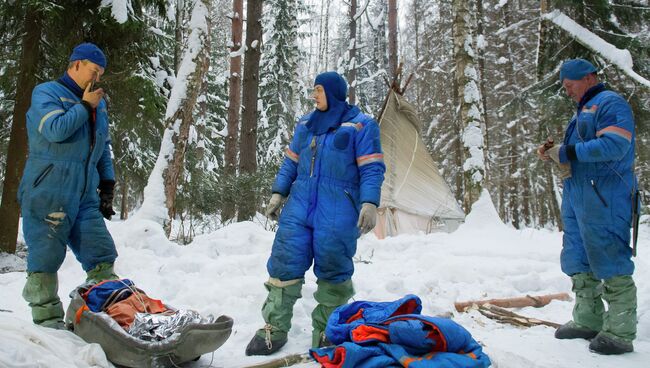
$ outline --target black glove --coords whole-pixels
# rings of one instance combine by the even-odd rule
[[[115,180],[101,180],[98,189],[99,193],[100,201],[99,211],[102,213],[103,217],[109,220],[111,219],[111,216],[116,214],[113,209],[112,206],[114,188],[115,184]]]

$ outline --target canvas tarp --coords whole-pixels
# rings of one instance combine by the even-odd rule
[[[380,120],[381,139],[385,162],[387,169],[382,191],[378,222],[375,233],[379,238],[407,233],[442,231],[453,231],[464,219],[465,215],[455,199],[449,187],[440,174],[436,164],[427,149],[420,135],[421,125],[415,109],[401,96],[391,90]]]

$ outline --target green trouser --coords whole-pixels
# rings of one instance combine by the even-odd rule
[[[53,327],[62,322],[64,317],[64,311],[58,295],[58,279],[56,273],[28,273],[26,283],[22,293],[23,297],[29,304],[31,308],[33,323],[47,327]]]
[[[595,278],[592,273],[579,273],[571,276],[573,285],[572,290],[576,296],[575,304],[573,310],[573,320],[578,326],[590,329],[596,331],[600,331],[603,325],[604,305],[602,299],[603,289],[601,281]]]
[[[637,312],[637,289],[631,276],[616,276],[604,281],[603,299],[608,303],[608,309],[604,316],[602,332],[614,338],[618,338],[630,343],[636,338]]]
[[[312,312],[312,325],[313,329],[312,336],[312,347],[317,348],[322,340],[330,314],[338,307],[347,303],[350,298],[354,295],[354,288],[351,280],[347,280],[342,283],[335,284],[327,282],[323,280],[317,280],[317,290],[313,295],[318,304]]]
[[[272,278],[264,284],[268,292],[267,298],[262,308],[262,314],[266,324],[265,328],[258,330],[257,335],[265,338],[269,332],[271,340],[286,339],[288,333],[291,327],[291,321],[293,314],[293,308],[295,303],[301,296],[301,289],[305,279],[298,279],[283,281]]]
[[[108,263],[104,262],[105,263],[100,263],[93,269],[88,271],[87,274],[86,282],[94,284],[107,280],[114,280],[119,278],[114,272],[112,263]]]

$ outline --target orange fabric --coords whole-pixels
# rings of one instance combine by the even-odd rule
[[[408,368],[411,363],[418,361],[427,360],[431,360],[435,354],[436,353],[430,353],[426,355],[421,357],[409,357],[401,359],[400,362],[402,363],[403,367]]]
[[[152,299],[143,293],[135,292],[127,298],[108,307],[106,313],[110,316],[121,326],[125,329],[129,328],[133,321],[136,313],[152,313],[150,314],[162,313],[168,310],[160,300]]]
[[[320,356],[315,352],[312,352],[312,357],[321,364],[322,367],[327,368],[338,368],[342,367],[345,361],[346,350],[343,348],[336,348],[332,360],[329,360],[328,355]]]
[[[346,321],[346,324],[349,324],[363,317],[364,308],[360,308],[359,310]]]
[[[373,339],[381,342],[388,343],[390,342],[388,329],[383,329],[372,326],[366,325],[361,325],[355,328],[351,331],[351,335],[352,341],[356,343],[366,341]]]
[[[412,300],[409,300],[398,308],[395,313],[392,314],[391,317],[407,314],[414,314],[415,311],[418,306],[418,302],[416,300],[410,299]]]
[[[83,306],[79,308],[75,314],[75,318],[76,324],[78,324],[84,311],[88,311],[89,309],[87,305],[85,303]]]

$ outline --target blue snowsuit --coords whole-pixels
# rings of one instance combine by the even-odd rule
[[[354,108],[342,116],[340,125],[322,134],[314,134],[307,126],[311,113],[298,120],[293,137],[271,191],[289,197],[279,219],[279,225],[267,267],[270,276],[284,281],[302,278],[314,261],[314,274],[320,279],[336,284],[349,280],[353,273],[353,262],[359,230],[356,225],[362,203],[367,202],[379,205],[381,187],[385,171],[378,124],[373,119]]]
[[[563,148],[573,144],[576,158],[569,161],[565,150],[560,151],[560,162],[570,162],[572,176],[564,181],[562,208],[562,217],[564,225],[563,248],[561,255],[562,270],[568,275],[591,272],[599,279],[608,279],[615,276],[631,275],[635,269],[631,259],[630,236],[633,197],[637,184],[633,170],[635,137],[633,115],[629,104],[619,95],[614,92],[605,90],[603,84],[598,84],[586,92],[566,130]]]
[[[81,97],[59,81],[52,81],[35,86],[32,96],[32,103],[27,113],[27,128],[29,153],[18,193],[23,219],[23,232],[29,250],[27,262],[28,272],[56,273],[63,262],[67,243],[86,272],[100,263],[113,263],[117,255],[113,240],[107,229],[99,209],[98,185],[100,180],[114,180],[114,172],[112,163],[106,103],[102,99],[92,114],[81,104]]]

